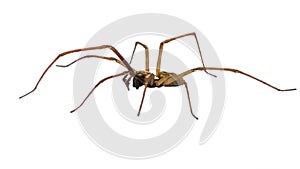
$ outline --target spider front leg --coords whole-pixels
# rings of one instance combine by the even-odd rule
[[[115,75],[109,76],[99,81],[92,89],[84,99],[79,106],[72,110],[71,111],[70,113],[72,113],[81,107],[93,92],[100,84],[109,79],[124,75],[129,73],[129,71],[125,71],[121,73]]]
[[[90,47],[86,48],[76,49],[64,52],[58,55],[48,66],[44,71],[37,82],[35,86],[32,90],[25,94],[19,97],[19,99],[20,99],[30,94],[36,90],[39,84],[46,73],[53,64],[60,58],[66,55],[73,53],[84,51],[96,50],[109,49],[115,53],[119,58],[120,60],[124,65],[130,73],[132,75],[134,74],[134,70],[128,63],[124,58],[118,51],[117,49],[110,45],[102,45],[100,46]]]
[[[122,66],[126,68],[126,65],[125,67],[124,63],[117,59],[113,57],[109,57],[96,55],[86,55],[82,57],[81,57],[66,65],[55,65],[58,67],[64,67],[62,68],[68,67],[79,61],[84,60],[82,59],[93,58],[103,59],[105,60],[114,61]]]
[[[140,42],[136,41],[138,42],[135,42],[135,45],[132,53],[131,58],[129,62],[129,64],[131,64],[133,59],[133,57],[135,53],[137,45],[141,45],[145,50],[145,71],[148,72],[149,72],[149,51],[148,47],[144,44]],[[130,81],[132,78],[131,74],[128,78],[128,75],[125,75],[122,80],[123,80],[124,83],[127,88],[128,92],[130,90],[129,85],[130,85]]]
[[[156,71],[156,76],[158,76],[160,72],[160,68],[161,64],[162,55],[164,44],[168,43],[177,39],[184,38],[182,37],[192,36],[194,37],[197,44],[198,49],[202,64],[203,67],[205,72],[210,75],[214,77],[218,77],[217,76],[210,73],[205,69],[206,67],[204,63],[204,61],[200,47],[198,39],[195,32],[191,32],[193,33],[189,33],[185,34],[175,37],[168,39],[165,40],[160,43],[159,50],[158,58],[157,62]]]
[[[144,47],[145,51],[145,71],[147,71],[148,73],[149,69],[149,51],[148,47],[144,44],[140,42],[137,41],[135,44],[134,49],[132,53],[132,54],[129,64],[131,64],[133,58],[137,45],[142,45],[140,46]]]

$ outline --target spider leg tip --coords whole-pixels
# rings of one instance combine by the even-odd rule
[[[55,65],[58,67],[65,67],[67,66],[61,65]]]
[[[205,72],[209,75],[213,76],[213,77],[217,78],[217,76],[213,74],[208,72],[205,70]]]
[[[27,95],[22,95],[24,96],[20,96],[19,99],[21,99],[25,97]]]
[[[217,75],[211,74],[209,74],[215,78],[217,78]]]
[[[21,99],[26,96],[33,92],[34,90],[31,91],[19,97],[19,99]]]
[[[289,89],[281,90],[282,91],[293,91],[298,89],[294,88],[293,89]]]

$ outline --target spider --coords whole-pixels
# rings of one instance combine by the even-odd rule
[[[133,85],[137,90],[139,87],[144,86],[143,93],[138,112],[136,116],[139,116],[141,111],[145,95],[147,88],[163,87],[172,87],[184,85],[186,90],[191,115],[198,120],[198,117],[194,114],[192,109],[188,86],[186,81],[184,80],[184,76],[188,75],[196,71],[203,71],[210,76],[217,77],[217,76],[208,72],[207,70],[212,70],[227,71],[241,74],[253,79],[257,81],[278,91],[291,91],[296,90],[296,88],[290,89],[280,89],[262,80],[244,72],[236,69],[230,68],[208,67],[205,66],[198,39],[195,32],[192,32],[178,36],[167,39],[161,42],[159,46],[158,60],[157,61],[156,72],[155,74],[149,71],[149,51],[148,47],[144,44],[137,41],[135,44],[129,63],[123,57],[116,48],[110,45],[104,45],[71,50],[59,54],[50,64],[44,71],[37,82],[34,88],[29,92],[19,97],[20,99],[30,94],[36,90],[39,84],[46,73],[53,64],[60,58],[66,55],[73,53],[84,51],[96,50],[109,49],[116,54],[119,59],[112,57],[103,56],[95,55],[87,55],[79,58],[67,65],[55,65],[61,67],[67,67],[83,59],[90,58],[97,58],[112,61],[114,61],[122,66],[127,69],[126,71],[113,75],[104,78],[97,83],[91,90],[83,100],[80,105],[75,108],[70,112],[72,113],[81,107],[85,102],[88,98],[99,85],[109,79],[121,76],[125,76],[122,79],[129,91],[129,83],[132,78]],[[187,37],[191,36],[195,39],[202,64],[202,67],[197,67],[183,72],[179,74],[174,73],[170,72],[162,71],[160,69],[163,50],[164,45],[168,43],[181,38]],[[145,51],[145,55],[146,61],[145,66],[145,70],[136,70],[130,66],[136,49],[137,45],[139,45],[143,47]]]

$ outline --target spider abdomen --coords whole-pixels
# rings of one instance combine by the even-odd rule
[[[184,79],[176,74],[177,73],[161,72],[160,71],[158,78],[156,82],[156,86],[159,87],[164,86],[168,87],[179,86],[185,83]]]

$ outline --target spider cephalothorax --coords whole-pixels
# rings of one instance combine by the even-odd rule
[[[153,73],[146,71],[137,71],[135,75],[133,77],[133,88],[134,86],[137,90],[140,86],[143,86],[146,82],[148,86],[149,87],[155,87],[155,75]]]
[[[145,94],[147,88],[158,87],[163,87],[161,86],[170,87],[184,85],[186,89],[190,109],[191,113],[194,118],[199,119],[193,114],[187,83],[183,78],[183,77],[192,73],[196,71],[203,71],[212,76],[217,77],[206,70],[213,70],[228,71],[241,74],[247,76],[260,82],[266,85],[279,91],[291,91],[297,89],[286,89],[282,90],[253,76],[238,70],[230,68],[226,68],[206,67],[204,63],[199,44],[196,34],[194,32],[185,34],[175,37],[167,39],[161,42],[159,47],[159,51],[156,69],[156,74],[149,72],[149,51],[147,46],[140,42],[136,42],[132,54],[131,58],[129,63],[125,60],[123,56],[119,53],[117,49],[110,45],[104,45],[79,49],[72,50],[59,54],[50,64],[43,73],[39,79],[35,86],[31,91],[20,97],[22,98],[35,91],[41,80],[50,67],[61,57],[71,53],[79,52],[83,51],[96,50],[109,49],[114,52],[119,59],[112,57],[101,56],[95,55],[87,55],[78,59],[67,65],[56,65],[59,67],[67,67],[80,60],[87,58],[96,58],[114,61],[124,67],[126,71],[105,78],[99,81],[92,89],[84,99],[80,105],[71,111],[71,113],[75,111],[80,108],[92,93],[100,84],[109,79],[116,77],[123,76],[124,74],[123,80],[129,91],[129,82],[133,77],[133,86],[137,89],[142,86],[144,86],[143,94],[137,116],[139,116],[142,107]],[[188,70],[179,74],[172,73],[163,71],[160,71],[161,60],[163,51],[163,45],[180,38],[186,37],[188,36],[193,36],[197,44],[198,50],[201,60],[203,67],[199,67]],[[145,50],[145,58],[146,62],[145,66],[145,70],[135,71],[130,65],[136,49],[137,45],[141,45]]]

